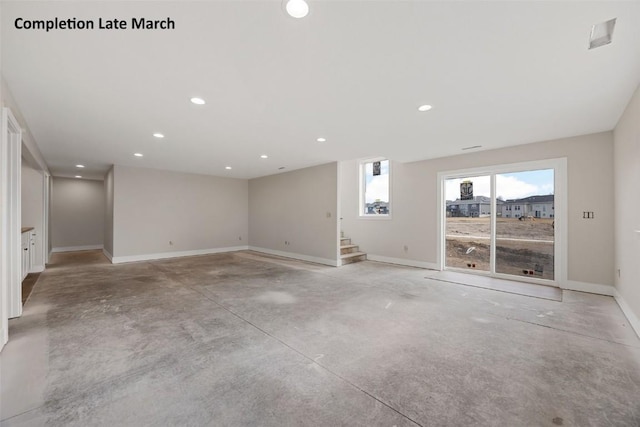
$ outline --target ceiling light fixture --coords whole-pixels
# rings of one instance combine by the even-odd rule
[[[597,24],[593,25],[591,31],[589,41],[589,50],[609,44],[612,42],[612,37],[614,29],[616,22],[616,18]]]
[[[423,112],[424,112],[428,111],[432,109],[432,106],[430,105],[425,104],[418,107],[418,111]]]
[[[226,170],[230,170],[233,168],[230,166],[226,166],[225,168]]]
[[[199,105],[203,105],[206,103],[204,99],[197,97],[193,97],[189,100],[194,104]]]
[[[287,0],[286,3],[285,8],[287,12],[291,17],[298,18],[302,18],[306,16],[309,12],[309,7],[305,0]]]
[[[143,157],[143,154],[139,153],[134,153],[134,156],[139,157]]]
[[[318,139],[317,137],[317,142],[326,142],[326,138],[320,137]]]
[[[480,148],[483,146],[479,145],[475,145],[473,146],[467,147],[460,149],[463,151],[474,149]]]
[[[75,178],[82,178],[82,176],[78,175],[76,175]]]
[[[85,166],[81,164],[77,164],[76,167],[79,168],[84,168]]]
[[[262,159],[267,159],[268,157],[268,155],[264,154],[260,156]]]
[[[152,135],[156,138],[164,138],[164,134],[160,133],[155,133]]]

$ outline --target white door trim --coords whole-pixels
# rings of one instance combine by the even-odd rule
[[[541,169],[554,169],[555,191],[554,211],[555,229],[554,260],[555,264],[554,281],[546,281],[542,283],[565,288],[568,280],[567,272],[568,248],[568,206],[567,202],[568,196],[567,191],[568,187],[567,178],[567,158],[555,158],[535,161],[487,166],[465,169],[438,172],[438,187],[437,191],[438,203],[438,245],[437,262],[440,271],[445,269],[445,263],[446,245],[445,241],[446,197],[444,189],[446,179],[473,176],[488,175],[492,177],[492,196],[495,197],[495,174],[507,173]],[[495,218],[498,210],[493,205],[492,210],[492,223],[495,227]],[[538,279],[527,280],[528,282],[541,283]],[[518,280],[526,280],[524,277]],[[499,276],[504,278],[505,274]]]
[[[22,144],[21,137],[22,131],[18,122],[9,109],[5,107],[2,111],[2,115],[0,155],[0,177],[1,187],[0,194],[2,202],[0,213],[0,230],[2,241],[1,245],[0,264],[1,269],[0,280],[0,316],[2,327],[0,347],[8,341],[8,319],[22,315],[21,287],[21,201],[21,158]]]

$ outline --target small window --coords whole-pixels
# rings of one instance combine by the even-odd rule
[[[360,204],[360,216],[381,217],[389,217],[391,212],[390,193],[390,161],[387,159],[374,159],[365,161],[360,164],[361,185]]]

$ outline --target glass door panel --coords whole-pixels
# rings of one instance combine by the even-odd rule
[[[461,268],[461,269],[490,272],[491,248],[491,180],[490,175],[469,177],[445,179],[446,203],[445,236],[446,250],[445,267]]]
[[[554,209],[554,169],[539,170],[500,174],[496,174],[496,183],[497,209],[496,226],[495,273],[542,279],[554,280]]]

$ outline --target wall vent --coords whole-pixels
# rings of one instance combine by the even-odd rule
[[[597,24],[593,25],[590,36],[589,41],[589,50],[609,44],[612,42],[612,37],[616,21],[616,18]]]

